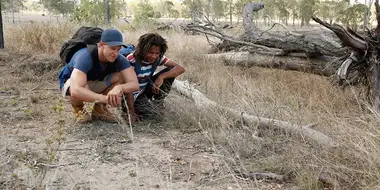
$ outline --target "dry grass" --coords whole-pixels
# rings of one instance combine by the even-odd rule
[[[165,118],[164,123],[168,128],[200,129],[206,134],[202,142],[210,146],[214,145],[215,151],[224,157],[226,162],[231,169],[244,168],[251,171],[269,171],[285,174],[291,174],[292,178],[291,182],[300,189],[321,189],[322,185],[318,180],[319,173],[323,172],[338,180],[342,189],[375,189],[380,187],[380,130],[378,120],[367,108],[369,108],[355,89],[348,89],[344,91],[330,84],[328,78],[296,72],[266,69],[253,67],[245,68],[226,66],[219,62],[208,60],[203,56],[209,47],[206,40],[203,36],[186,36],[180,33],[166,32],[161,34],[169,41],[169,48],[168,57],[175,60],[186,67],[186,72],[180,79],[188,80],[198,85],[198,89],[211,99],[223,105],[255,115],[283,120],[302,125],[317,123],[316,129],[328,135],[336,140],[340,146],[332,150],[327,150],[303,140],[301,136],[292,135],[285,132],[272,129],[263,129],[232,118],[219,110],[199,110],[187,100],[173,93],[170,97],[169,107],[171,111]],[[75,27],[70,25],[40,24],[32,24],[15,27],[6,27],[6,45],[13,50],[52,53],[57,54],[60,44],[68,37]],[[135,44],[141,34],[154,30],[148,27],[140,30],[130,31],[123,30],[127,42]],[[263,141],[252,138],[252,131],[257,132]],[[241,126],[246,124],[250,130]]]
[[[379,137],[380,133],[378,119],[369,111],[369,107],[355,88],[343,90],[330,84],[328,78],[291,71],[274,70],[254,67],[250,68],[244,68],[225,66],[218,62],[208,60],[202,56],[209,48],[204,37],[200,36],[184,36],[180,34],[170,36],[170,57],[185,65],[187,70],[183,78],[199,84],[198,88],[211,99],[227,106],[255,115],[283,120],[302,125],[317,123],[316,129],[334,138],[341,146],[335,150],[328,150],[322,149],[305,141],[299,136],[295,136],[279,131],[271,129],[259,129],[255,126],[249,126],[251,132],[241,127],[241,123],[218,111],[209,111],[199,112],[194,116],[193,106],[188,109],[182,104],[179,115],[185,115],[193,119],[189,127],[194,126],[196,122],[200,122],[204,129],[211,135],[213,143],[217,144],[221,153],[234,160],[231,166],[245,168],[252,171],[272,171],[282,173],[292,173],[295,182],[300,189],[320,189],[322,184],[318,181],[318,177],[321,172],[326,172],[341,183],[341,188],[367,188],[372,189],[378,187],[380,177],[379,173],[380,165],[378,157],[379,153]],[[255,140],[252,136],[251,131],[255,131],[263,138],[263,142]]]
[[[4,30],[5,32],[5,45],[7,49],[19,51],[24,52],[30,52],[34,53],[38,52],[43,53],[55,53],[59,51],[60,46],[64,40],[68,39],[70,33],[75,32],[75,25],[68,23],[51,23],[35,22],[31,22],[27,24],[17,25],[7,25]]]

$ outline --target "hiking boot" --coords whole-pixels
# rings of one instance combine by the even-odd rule
[[[78,105],[72,105],[73,109],[73,112],[76,118],[75,119],[76,123],[78,123],[82,124],[87,123],[91,121],[91,117],[87,111],[83,109],[84,105],[82,104]]]
[[[116,123],[118,122],[115,114],[113,114],[107,109],[106,104],[95,103],[94,108],[92,112],[92,115],[93,119],[96,119],[112,123]]]

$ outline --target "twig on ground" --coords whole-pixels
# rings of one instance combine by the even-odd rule
[[[54,164],[38,163],[34,165],[36,166],[43,166],[51,168],[60,167],[72,165],[81,164],[78,162],[74,162],[72,163],[58,164]]]
[[[270,172],[245,172],[235,171],[236,175],[243,178],[244,179],[252,179],[256,180],[269,179],[275,180],[283,182],[284,181],[286,181],[287,177],[287,176],[274,173]]]
[[[307,125],[302,128],[313,128],[318,125],[316,124],[318,123],[311,123]]]
[[[92,149],[88,147],[89,148],[71,148],[57,149],[57,151],[79,151],[83,150]]]

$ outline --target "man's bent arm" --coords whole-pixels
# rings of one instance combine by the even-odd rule
[[[87,102],[95,102],[108,103],[107,96],[93,92],[87,88],[86,89],[87,81],[87,74],[82,71],[78,69],[74,68],[74,69],[71,75],[70,80],[71,84],[70,85],[70,91],[71,97],[77,100],[79,100]]]
[[[168,71],[161,74],[158,76],[161,77],[163,79],[171,78],[176,77],[180,75],[185,72],[185,71],[184,67],[183,67],[172,60],[170,60],[165,64],[164,64],[166,67],[173,68]]]
[[[121,90],[122,88],[123,93],[131,93],[136,91],[139,90],[139,86],[136,74],[132,67],[130,67],[128,68],[121,71],[121,72],[124,82],[124,84],[120,84]]]

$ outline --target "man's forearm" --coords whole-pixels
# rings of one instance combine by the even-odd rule
[[[134,92],[140,89],[139,88],[138,83],[137,82],[137,87],[135,83],[136,82],[126,82],[128,83],[120,84],[119,84],[123,92],[124,93],[126,94]]]
[[[168,71],[163,73],[158,76],[161,77],[162,77],[162,79],[172,78],[176,77],[180,75],[184,72],[184,68],[181,66],[176,66],[174,67]]]
[[[78,87],[72,88],[71,86],[70,91],[71,97],[77,100],[79,100],[87,102],[93,102],[108,103],[107,96],[106,96],[102,94],[98,94],[86,88],[82,87]]]

